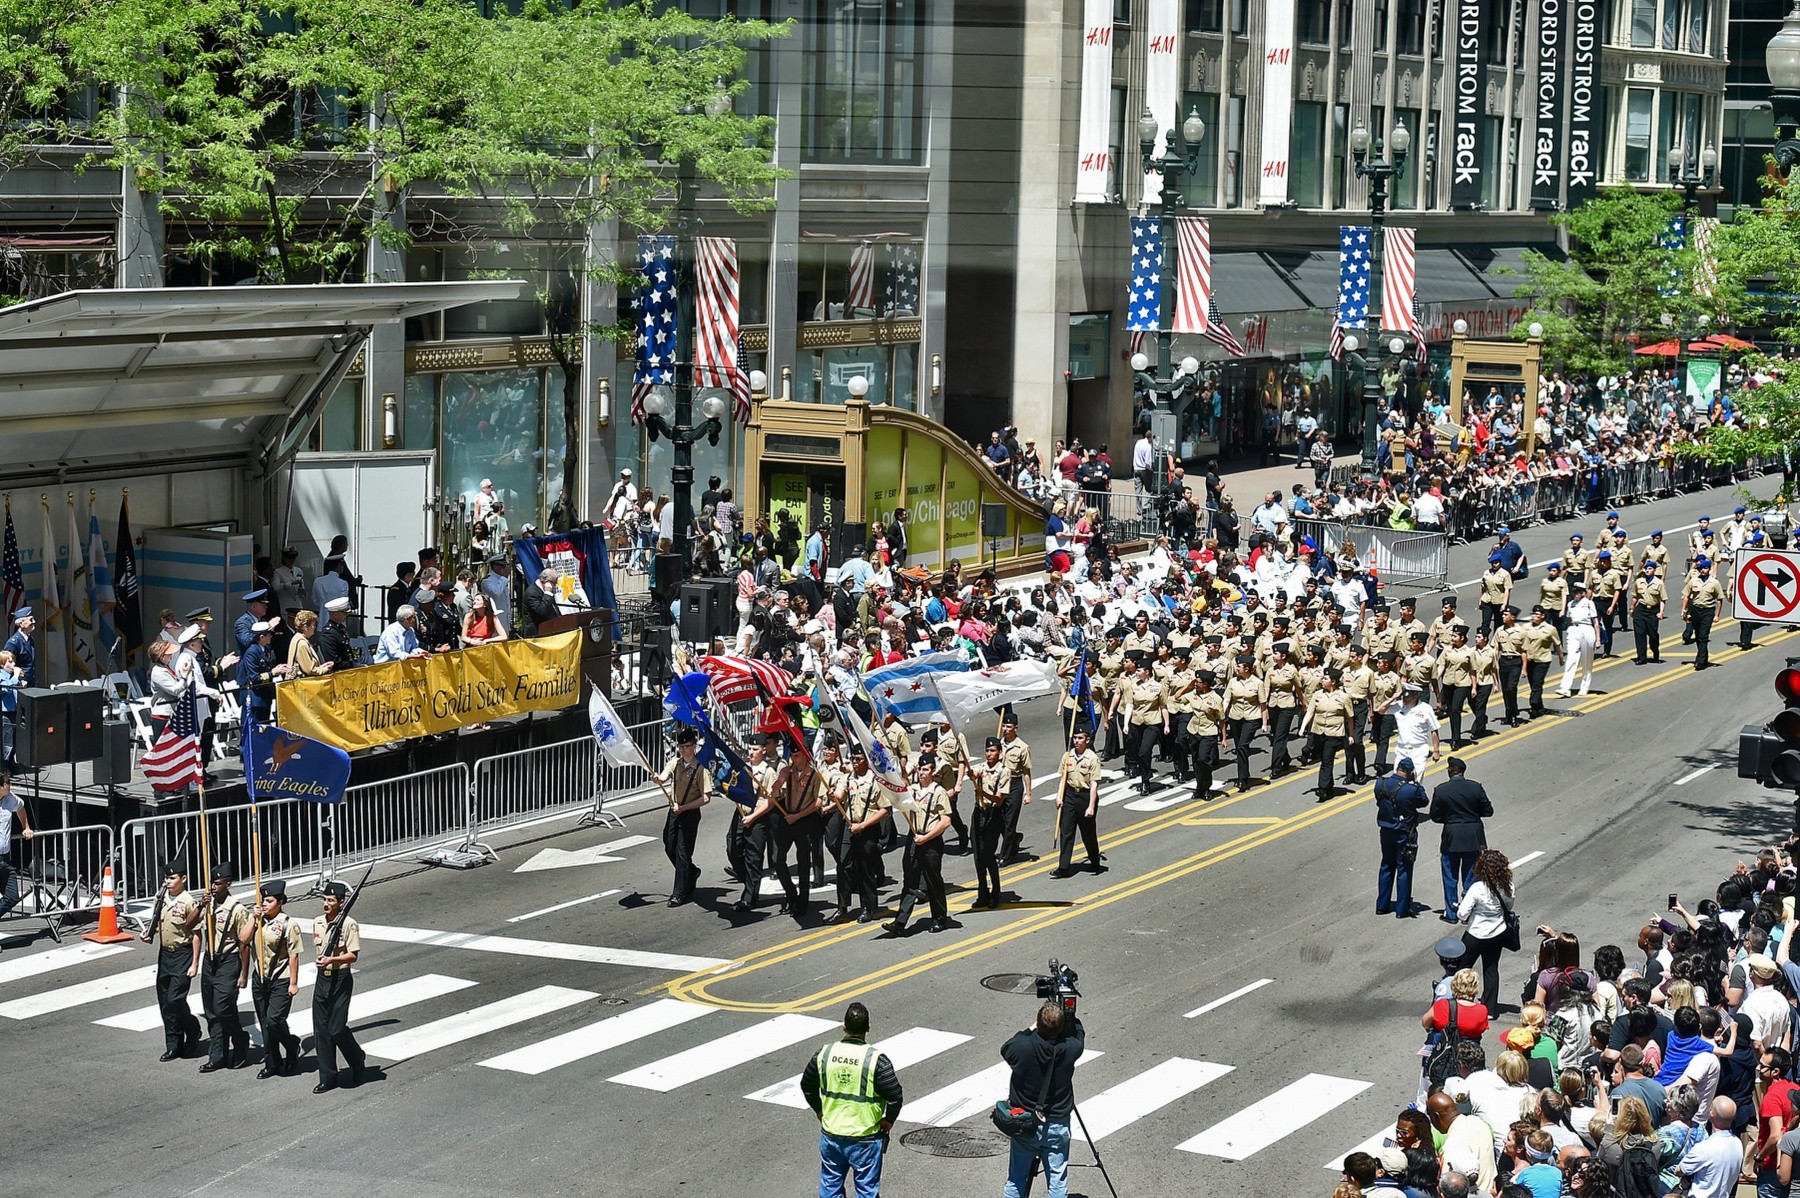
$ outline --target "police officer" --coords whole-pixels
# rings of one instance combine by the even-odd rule
[[[851,771],[847,780],[844,819],[849,842],[847,856],[840,864],[840,870],[849,865],[850,883],[862,903],[857,923],[872,923],[877,917],[879,905],[877,890],[882,868],[880,823],[889,817],[890,807],[878,777],[869,767],[865,750],[859,743],[849,745]]]
[[[1059,817],[1060,862],[1052,877],[1065,879],[1074,873],[1071,867],[1074,838],[1079,830],[1088,859],[1088,869],[1097,874],[1105,871],[1098,844],[1096,820],[1101,762],[1089,746],[1089,732],[1083,723],[1074,729],[1072,747],[1064,756],[1060,770],[1060,787],[1056,803]]]
[[[1340,688],[1342,671],[1333,667],[1326,669],[1319,689],[1310,697],[1301,722],[1301,734],[1306,735],[1310,731],[1314,737],[1319,763],[1318,783],[1315,791],[1318,803],[1327,801],[1335,795],[1334,769],[1337,756],[1343,747],[1349,732],[1352,715],[1352,701]]]
[[[1523,670],[1525,627],[1517,623],[1518,608],[1510,605],[1504,609],[1501,627],[1495,637],[1494,646],[1496,651],[1498,680],[1503,695],[1504,721],[1508,726],[1517,726],[1520,717],[1519,686]]]
[[[770,792],[774,810],[770,819],[775,855],[775,871],[785,896],[780,912],[804,919],[810,909],[810,892],[807,888],[813,869],[817,826],[822,820],[821,810],[822,778],[809,756],[796,752],[777,773]],[[799,884],[797,888],[789,866],[789,849],[797,849]]]
[[[1681,613],[1691,629],[1697,652],[1693,669],[1702,670],[1709,666],[1708,650],[1711,630],[1719,609],[1725,598],[1723,587],[1712,575],[1712,563],[1708,557],[1702,556],[1695,559],[1693,572],[1685,581],[1681,598]]]
[[[252,981],[252,1000],[265,1045],[264,1065],[255,1076],[262,1080],[279,1074],[292,1075],[298,1068],[301,1041],[290,1033],[288,1021],[292,1002],[299,989],[299,958],[303,940],[297,923],[285,913],[286,891],[284,881],[276,880],[263,883],[261,904],[239,933],[242,950],[251,954],[256,967]]]
[[[702,808],[709,802],[712,778],[697,760],[697,731],[691,727],[684,727],[676,734],[677,754],[655,778],[665,787],[668,805],[662,837],[666,855],[675,871],[668,907],[677,907],[691,900],[694,886],[702,871],[692,863]]]
[[[842,1039],[822,1046],[809,1061],[800,1078],[801,1093],[820,1122],[820,1195],[843,1195],[847,1179],[854,1178],[854,1193],[860,1198],[878,1194],[889,1132],[903,1104],[903,1091],[889,1056],[866,1043],[870,1022],[865,1004],[853,1001],[845,1011]]]
[[[998,737],[988,737],[985,743],[983,760],[970,764],[969,771],[975,795],[973,824],[977,895],[971,909],[997,908],[1000,902],[999,857],[1001,838],[1004,832],[1007,795],[1010,788],[1010,771],[1002,755],[1003,744]]]
[[[238,994],[247,981],[248,962],[241,950],[242,934],[249,921],[248,909],[229,892],[235,874],[229,863],[219,863],[212,871],[205,935],[207,941],[201,961],[200,976],[204,1014],[209,1028],[208,1060],[198,1071],[206,1074],[222,1068],[237,1068],[245,1063],[250,1043],[238,1011]]]
[[[184,1056],[199,1044],[201,1026],[187,1005],[192,981],[199,971],[202,939],[195,931],[203,910],[187,887],[187,866],[184,858],[174,857],[162,866],[164,887],[157,897],[150,924],[140,938],[144,943],[155,943],[158,949],[155,987],[165,1035],[165,1050],[159,1059],[165,1062]]]
[[[1533,718],[1549,713],[1543,702],[1543,689],[1553,656],[1559,660],[1563,658],[1564,652],[1559,631],[1548,619],[1548,613],[1542,604],[1532,608],[1531,622],[1526,626],[1520,640],[1524,655],[1529,689],[1529,713]]]
[[[1202,669],[1196,674],[1193,693],[1189,696],[1188,744],[1191,752],[1196,797],[1210,802],[1215,772],[1225,744],[1226,726],[1224,700],[1215,688],[1219,679],[1212,669]]]
[[[1223,696],[1234,748],[1239,793],[1247,791],[1251,785],[1250,762],[1250,741],[1258,730],[1268,732],[1269,716],[1263,684],[1253,673],[1255,658],[1247,654],[1240,654],[1234,660],[1234,675],[1227,684]]]
[[[1401,758],[1394,771],[1378,780],[1374,787],[1380,850],[1376,915],[1395,913],[1400,918],[1413,918],[1416,913],[1412,899],[1412,873],[1417,851],[1417,826],[1420,815],[1429,804],[1424,790],[1415,779],[1415,768],[1411,758]]]
[[[1003,843],[1003,860],[1010,861],[1024,856],[1022,837],[1017,831],[1023,805],[1031,803],[1032,763],[1029,745],[1018,734],[1018,717],[1009,711],[1002,721],[1002,756],[1009,770],[1009,785],[1005,813],[1005,835]]]
[[[367,1060],[349,1027],[349,1008],[354,986],[352,968],[360,954],[359,924],[344,910],[349,891],[345,883],[333,880],[324,886],[323,913],[312,921],[317,976],[314,984],[313,1011],[315,1047],[320,1079],[313,1092],[320,1095],[338,1086],[337,1056],[342,1052],[354,1086],[361,1083]]]
[[[939,933],[958,925],[949,919],[942,873],[943,837],[950,827],[948,796],[935,780],[935,763],[922,757],[915,766],[914,786],[909,801],[901,802],[900,811],[907,835],[903,861],[903,894],[896,917],[883,925],[885,930],[896,935],[904,932],[916,904],[921,897],[927,901],[931,915],[928,932]]]

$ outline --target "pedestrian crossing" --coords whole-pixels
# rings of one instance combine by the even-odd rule
[[[471,1062],[495,1074],[667,1095],[805,1109],[798,1066],[840,1031],[835,1019],[800,1013],[759,1015],[664,997],[608,1012],[598,991],[541,982],[528,971],[487,983],[435,972],[374,980],[360,969],[350,1015],[369,1058],[391,1066],[432,1056],[452,1065]],[[1361,1138],[1376,1117],[1367,1105],[1351,1105],[1374,1083],[1312,1072],[1296,1079],[1253,1078],[1242,1064],[1168,1054],[1128,1063],[1091,1048],[1079,1060],[1082,1121],[1095,1143],[1131,1131],[1141,1152],[1146,1135],[1165,1149],[1235,1163],[1273,1149],[1294,1134],[1331,1118],[1353,1116],[1342,1139]],[[0,1017],[29,1022],[73,1015],[109,1033],[150,1036],[161,1029],[160,1012],[143,998],[153,989],[155,967],[129,964],[142,956],[58,948],[8,961],[0,979]],[[976,1123],[1007,1092],[1011,1069],[996,1056],[998,1034],[987,1028],[947,1028],[918,1024],[874,1040],[900,1073],[906,1094],[899,1121],[912,1128]],[[317,971],[303,965],[289,1029],[304,1040],[314,1032],[308,993]],[[463,946],[478,952],[498,950],[489,942]],[[1391,1123],[1365,1142],[1375,1143],[1391,1132]],[[37,984],[45,987],[34,994],[7,994]],[[252,1006],[248,987],[240,995],[240,1009]],[[199,1015],[201,999],[194,993],[187,1004]],[[111,971],[82,978],[81,969]]]

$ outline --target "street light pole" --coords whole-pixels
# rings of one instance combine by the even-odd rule
[[[1378,412],[1383,400],[1379,367],[1381,321],[1391,315],[1380,310],[1385,215],[1390,182],[1402,177],[1412,137],[1404,124],[1396,124],[1390,135],[1391,157],[1385,156],[1381,139],[1372,137],[1360,120],[1349,136],[1356,176],[1370,180],[1371,258],[1368,328],[1375,344],[1371,346],[1373,357],[1355,352],[1361,341],[1353,335],[1345,336],[1344,344],[1363,376],[1363,426],[1362,471],[1365,478],[1375,478],[1378,453],[1377,432]],[[1392,351],[1397,359],[1406,347],[1403,338],[1393,338],[1401,347]]]
[[[1161,246],[1158,277],[1160,319],[1157,333],[1155,371],[1151,374],[1149,357],[1141,353],[1132,355],[1130,363],[1138,390],[1169,393],[1172,410],[1174,397],[1197,378],[1200,363],[1189,355],[1171,373],[1174,275],[1175,250],[1171,242],[1174,219],[1187,208],[1180,180],[1184,172],[1197,170],[1206,123],[1193,108],[1179,127],[1168,130],[1163,155],[1154,156],[1158,122],[1147,107],[1139,120],[1140,151],[1145,171],[1161,173],[1162,183],[1157,219]]]
[[[1767,45],[1765,56],[1766,69],[1771,83],[1772,114],[1776,137],[1773,156],[1784,174],[1800,164],[1800,0],[1795,0],[1794,6],[1785,19],[1781,28]]]

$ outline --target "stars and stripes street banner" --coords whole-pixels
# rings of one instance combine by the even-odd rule
[[[693,386],[728,389],[733,395],[734,418],[747,421],[750,414],[747,363],[742,356],[740,317],[740,275],[737,247],[733,238],[701,237],[695,240],[696,267],[695,326]]]
[[[1388,329],[1408,332],[1422,342],[1423,332],[1413,310],[1416,287],[1416,230],[1405,227],[1391,227],[1385,230],[1382,251],[1383,292],[1380,316],[1383,324]]]
[[[129,666],[131,657],[144,645],[139,579],[136,567],[134,542],[129,523],[127,499],[122,497],[120,511],[118,536],[115,546],[113,581],[116,599],[115,620],[122,642],[119,665],[122,669]]]
[[[1208,307],[1211,301],[1211,254],[1208,221],[1201,217],[1177,217],[1175,221],[1177,234],[1177,271],[1175,305],[1171,332],[1178,333],[1205,333],[1208,323]]]
[[[1330,338],[1329,353],[1332,358],[1341,360],[1344,350],[1343,341],[1345,332],[1353,329],[1365,333],[1368,325],[1369,294],[1371,279],[1371,251],[1370,228],[1365,226],[1339,226],[1340,259],[1338,307]]]
[[[1130,220],[1131,258],[1127,275],[1128,291],[1126,329],[1130,331],[1154,332],[1159,330],[1161,321],[1162,236],[1158,220],[1152,217],[1135,217]]]
[[[161,791],[181,790],[200,781],[202,776],[199,741],[199,728],[194,683],[189,683],[174,706],[173,714],[159,737],[140,759],[140,768],[153,789]]]
[[[1234,357],[1243,357],[1247,352],[1243,344],[1222,320],[1216,302],[1209,300],[1207,327],[1202,331],[1202,335],[1221,347],[1226,353]]]
[[[677,282],[675,257],[676,239],[673,235],[640,235],[637,240],[637,260],[642,280],[638,294],[632,301],[636,323],[636,349],[630,417],[634,424],[641,422],[644,415],[644,402],[653,387],[672,385],[675,377],[674,367],[679,355]]]
[[[0,612],[4,613],[6,620],[10,621],[11,613],[27,605],[22,563],[12,511],[9,499],[5,505],[3,563],[0,567],[0,606]]]
[[[700,669],[709,681],[708,688],[715,699],[726,704],[759,700],[758,681],[772,694],[787,694],[791,689],[793,680],[789,673],[770,662],[731,655],[704,655],[697,660]]]
[[[853,318],[857,312],[873,316],[875,307],[874,292],[875,250],[872,241],[865,240],[857,243],[850,256],[844,305],[844,318]]]
[[[864,677],[863,684],[876,715],[884,717],[890,713],[904,723],[919,724],[934,722],[943,718],[944,708],[936,690],[931,686],[931,676],[943,673],[965,673],[971,668],[967,655],[961,652],[938,652],[924,655],[870,671]]]
[[[960,732],[975,715],[1006,704],[1061,693],[1064,687],[1055,666],[1047,662],[1019,660],[981,670],[958,674],[940,674],[931,676],[931,682],[937,689],[948,721]]]
[[[886,314],[890,316],[916,314],[918,309],[920,286],[920,258],[918,244],[911,242],[891,242],[888,246],[888,259],[884,295]]]

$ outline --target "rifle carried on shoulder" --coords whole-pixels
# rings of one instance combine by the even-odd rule
[[[363,877],[347,898],[338,916],[328,928],[326,938],[319,955],[321,959],[336,955],[344,924],[374,869],[374,863],[370,864]]]

